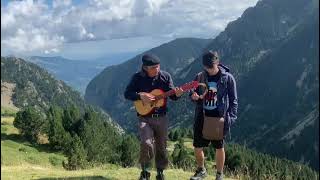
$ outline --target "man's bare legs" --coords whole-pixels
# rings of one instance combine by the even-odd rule
[[[224,148],[219,148],[221,149],[216,149],[216,153],[215,157],[216,159],[216,164],[217,172],[219,172],[223,173],[223,169],[225,161],[225,153]]]
[[[195,157],[196,159],[198,169],[199,168],[202,167],[200,168],[204,168],[204,155],[203,148],[194,148]]]
[[[194,151],[196,159],[197,165],[197,169],[195,173],[190,179],[191,180],[200,180],[206,177],[207,175],[206,168],[205,170],[204,163],[204,155],[203,148],[194,148]]]

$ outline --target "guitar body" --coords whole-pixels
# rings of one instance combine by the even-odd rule
[[[156,100],[151,103],[144,104],[141,100],[134,101],[134,105],[138,114],[142,115],[143,116],[153,113],[156,107],[157,108],[164,107],[166,104],[166,97],[170,96],[175,94],[175,90],[173,89],[167,92],[162,91],[164,90],[159,89],[155,89],[150,92],[150,94],[154,95]],[[196,88],[200,85],[205,87],[206,89],[206,85],[204,83],[200,83],[197,81],[193,81],[180,86],[180,88],[184,91],[185,91]]]
[[[147,115],[153,112],[155,108],[164,107],[166,103],[166,100],[164,99],[159,99],[149,104],[145,104],[140,100],[134,101],[134,104],[137,112],[142,116]],[[160,89],[154,89],[149,93],[155,96],[158,96],[164,94],[164,93],[165,92]]]

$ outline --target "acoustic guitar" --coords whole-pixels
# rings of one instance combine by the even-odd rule
[[[143,116],[151,113],[155,111],[153,110],[156,108],[164,107],[166,104],[166,97],[170,96],[174,94],[175,94],[175,90],[172,90],[165,92],[163,90],[159,89],[155,89],[150,92],[148,92],[154,96],[155,96],[155,100],[150,103],[146,103],[146,104],[141,100],[134,101],[134,105],[138,113]],[[198,83],[198,81],[193,81],[180,86],[180,88],[184,91],[186,91],[197,88],[200,85],[202,85],[202,83]]]

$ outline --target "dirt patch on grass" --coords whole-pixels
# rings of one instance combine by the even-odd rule
[[[14,93],[14,90],[16,86],[16,84],[12,83],[2,82],[1,80],[1,107],[7,107],[11,108],[15,110],[20,110],[13,104],[12,97]]]

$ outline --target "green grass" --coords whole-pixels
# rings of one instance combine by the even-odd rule
[[[1,116],[14,116],[18,111],[18,110],[13,108],[1,106]]]
[[[1,117],[1,134],[9,135],[12,134],[19,134],[18,128],[17,130],[13,125],[14,117]]]
[[[5,117],[7,118],[1,118],[1,156],[2,154],[1,161],[1,165],[8,166],[15,166],[29,164],[33,164],[45,167],[53,167],[51,166],[61,167],[63,159],[67,159],[62,155],[55,153],[50,153],[45,149],[47,149],[45,145],[40,145],[42,146],[35,147],[25,140],[19,135],[19,131],[12,125],[13,118]]]
[[[89,179],[101,179],[124,180],[134,180],[138,179],[141,171],[137,168],[122,168],[118,166],[113,165],[105,166],[105,167],[89,169],[85,170],[77,171],[67,171],[60,169],[48,168],[44,168],[40,166],[13,166],[5,167],[1,168],[2,179],[34,179],[45,178],[47,179],[52,178],[56,178],[67,179],[72,177],[83,178],[85,177]],[[165,171],[166,179],[171,180],[185,179],[189,179],[192,174],[191,172],[185,172],[180,169],[170,169]],[[156,172],[151,170],[151,179],[155,179]],[[213,179],[213,176],[208,178]]]
[[[1,179],[5,180],[34,179],[40,179],[44,180],[55,179],[93,179],[116,180],[134,180],[138,179],[140,172],[139,168],[135,167],[127,168],[123,168],[119,166],[111,164],[108,164],[90,169],[75,171],[68,171],[62,168],[62,162],[67,158],[60,153],[54,152],[50,152],[45,145],[37,146],[32,145],[23,139],[19,134],[18,130],[12,126],[13,117],[8,117],[4,118],[1,118]],[[171,180],[188,179],[194,174],[191,172],[186,172],[181,169],[169,169],[165,171],[166,179]],[[152,174],[152,179],[155,179],[156,172],[154,170],[150,173]],[[174,147],[175,142],[168,142],[169,146]],[[191,139],[185,141],[187,147]],[[215,179],[212,175],[207,179]]]

